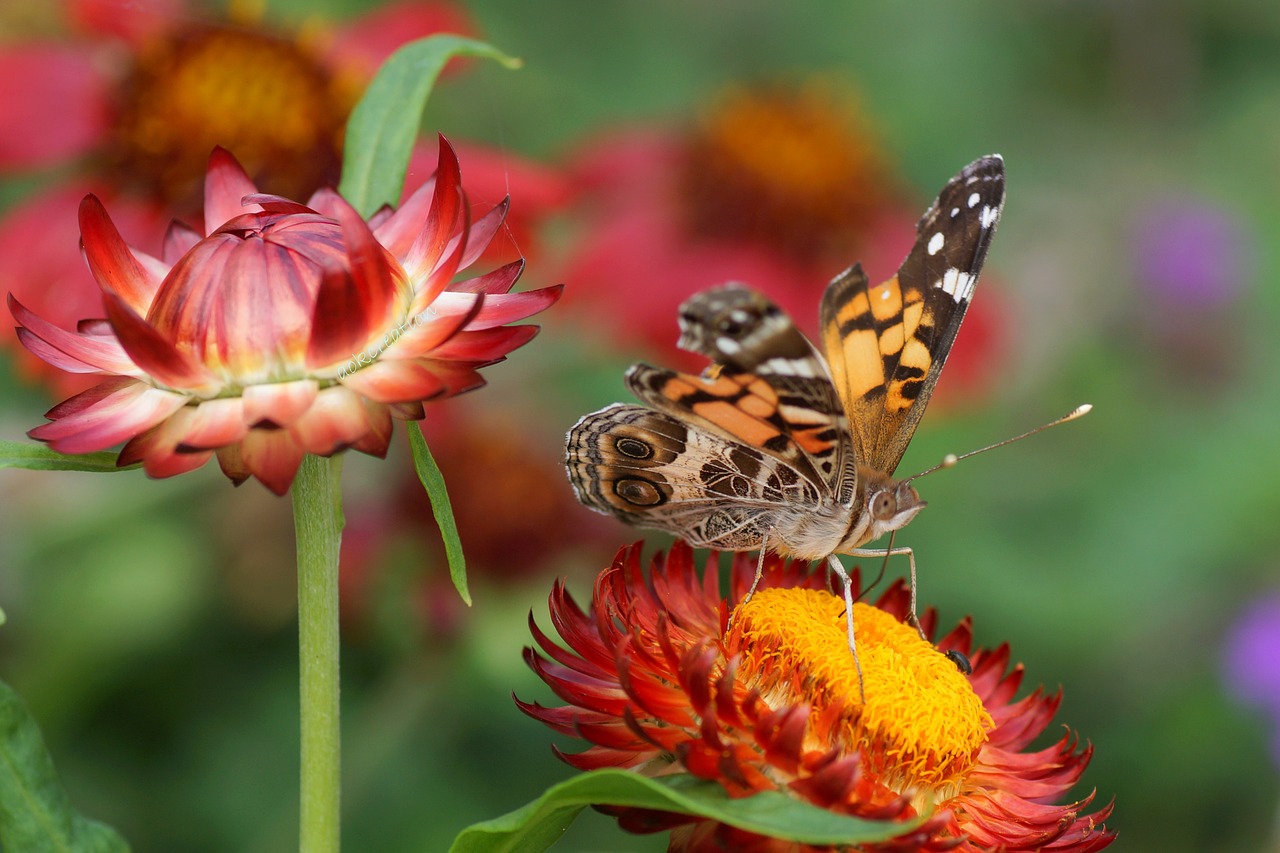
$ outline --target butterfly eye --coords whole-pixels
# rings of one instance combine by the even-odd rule
[[[871,510],[874,517],[879,520],[887,520],[893,517],[897,511],[897,502],[893,494],[887,491],[882,491],[873,498],[871,506]]]

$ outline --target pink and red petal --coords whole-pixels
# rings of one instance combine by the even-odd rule
[[[30,311],[10,293],[8,304],[11,314],[20,325],[18,338],[30,349],[49,363],[72,372],[96,371],[123,374],[138,374],[138,369],[115,338],[96,334],[73,333],[53,325]]]
[[[145,432],[180,410],[188,402],[185,396],[153,388],[141,382],[132,382],[120,386],[103,398],[74,413],[32,429],[28,434],[31,438],[47,442],[57,451],[70,454],[87,453],[106,449]]]
[[[447,386],[433,365],[421,359],[409,359],[387,360],[380,360],[344,377],[341,381],[344,386],[378,403],[386,404],[409,401],[430,399],[445,394]]]
[[[157,426],[127,443],[117,459],[117,464],[123,466],[141,462],[144,470],[150,477],[161,478],[179,475],[199,468],[213,455],[211,450],[185,451],[180,443],[183,436],[188,433],[195,408],[190,406],[182,409]]]
[[[308,369],[319,370],[342,364],[357,358],[371,341],[374,332],[363,313],[363,300],[358,283],[348,269],[330,269],[323,271],[312,316],[310,337],[307,344],[305,363]]]
[[[371,429],[366,410],[359,396],[339,384],[321,391],[305,414],[290,426],[289,431],[298,445],[308,453],[325,456],[354,445]]]
[[[539,331],[539,326],[511,326],[473,331],[461,331],[430,353],[433,358],[446,360],[488,362],[499,359],[533,339]]]
[[[113,294],[137,314],[146,316],[162,280],[155,275],[155,265],[145,265],[136,257],[125,242],[98,198],[91,194],[85,197],[79,208],[79,224],[85,258],[94,277],[104,292]]]
[[[414,358],[426,355],[463,329],[481,310],[481,296],[472,294],[453,294],[445,292],[424,311],[414,316],[414,321],[382,353],[381,358],[394,359]]]
[[[240,444],[240,461],[246,471],[277,495],[283,495],[288,491],[303,458],[303,451],[288,431],[273,429],[253,429]]]
[[[528,318],[548,308],[557,302],[563,293],[564,285],[555,285],[549,287],[513,294],[508,293],[486,294],[479,313],[465,326],[468,331],[490,329]]]
[[[140,317],[127,305],[112,294],[104,293],[103,299],[108,317],[116,331],[121,345],[134,364],[166,386],[196,393],[216,391],[221,385],[220,381],[199,364],[180,351],[153,327]]]
[[[177,441],[177,448],[184,450],[211,450],[241,441],[249,429],[245,414],[245,401],[239,397],[227,397],[205,401],[189,408],[192,410],[184,425],[184,431]]]
[[[287,427],[305,415],[314,404],[321,392],[317,380],[305,379],[290,382],[270,383],[249,386],[242,391],[244,423],[250,427],[268,426]]]
[[[248,213],[261,212],[262,208],[256,204],[244,204],[244,198],[257,193],[257,188],[236,158],[224,148],[216,147],[211,154],[204,189],[204,231],[206,235],[211,234],[236,217]]]
[[[362,397],[358,399],[365,410],[367,430],[351,445],[352,449],[380,458],[385,457],[393,434],[393,415],[390,406],[379,404]],[[419,414],[416,419],[422,419]]]
[[[453,150],[441,136],[438,163],[432,201],[425,220],[404,257],[397,256],[412,281],[427,281],[430,290],[441,290],[457,269],[464,247],[459,246],[449,258],[444,257],[452,235],[465,224],[459,162]],[[433,285],[440,277],[442,267],[447,268],[442,284]]]
[[[510,290],[523,272],[525,264],[524,259],[518,259],[481,276],[453,283],[448,287],[446,292],[496,294],[505,294]]]

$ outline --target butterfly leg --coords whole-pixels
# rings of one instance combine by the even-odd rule
[[[842,582],[846,609],[846,618],[848,642],[854,661],[858,676],[861,698],[865,703],[865,690],[863,682],[863,676],[857,651],[855,638],[852,581],[849,575],[836,556],[832,554],[827,557],[828,567],[840,577]]]
[[[917,617],[917,576],[916,565],[912,549],[908,547],[898,547],[885,550],[854,549],[847,552],[850,556],[861,557],[879,557],[893,555],[906,555],[909,560],[909,567],[910,607],[908,623],[918,631],[922,639],[929,640],[922,628]]]
[[[766,534],[760,546],[759,555],[755,575],[750,589],[740,604],[748,603],[756,591],[762,579],[764,562],[768,550],[767,546],[772,530],[771,528]],[[732,624],[732,611],[726,623],[726,633]]]
[[[756,591],[762,579],[764,562],[767,552],[767,545],[772,529],[766,535],[760,546],[759,555],[755,574],[751,588],[743,600],[744,604],[750,600]]]

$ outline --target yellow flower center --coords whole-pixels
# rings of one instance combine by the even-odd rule
[[[207,28],[178,31],[142,50],[116,98],[113,135],[108,156],[123,177],[138,181],[167,202],[197,202],[210,150],[218,144],[234,153],[264,191],[304,200],[317,187],[336,181],[342,128],[351,105],[351,93],[342,89],[316,58],[298,44],[245,28]]]
[[[819,80],[806,85],[763,91],[734,90],[724,97],[718,108],[705,116],[692,141],[683,181],[693,228],[707,234],[749,240],[764,240],[776,248],[808,256],[834,246],[845,251],[885,201],[885,181],[876,148],[858,122],[849,100]]]
[[[936,803],[955,796],[995,723],[956,664],[922,638],[917,631],[886,612],[860,602],[854,605],[855,636],[865,689],[865,703],[859,688],[858,673],[848,645],[843,600],[824,591],[804,589],[765,589],[735,609],[726,649],[741,656],[740,672],[746,685],[758,690],[773,707],[806,703],[811,707],[808,747],[823,751],[834,748],[861,753],[864,772],[884,786],[922,802]]]

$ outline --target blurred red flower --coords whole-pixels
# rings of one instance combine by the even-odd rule
[[[629,128],[600,137],[582,146],[571,158],[575,193],[568,212],[577,220],[578,232],[561,277],[575,286],[566,310],[614,341],[666,350],[674,339],[676,309],[693,292],[734,280],[762,291],[789,313],[812,340],[816,339],[819,296],[828,280],[859,259],[873,279],[889,277],[911,248],[920,211],[917,194],[900,186],[864,115],[858,112],[849,93],[820,79],[800,84],[729,90],[688,129]],[[971,394],[993,361],[997,347],[993,298],[988,294],[975,303],[949,360],[948,372],[939,389],[943,400],[960,390]]]

